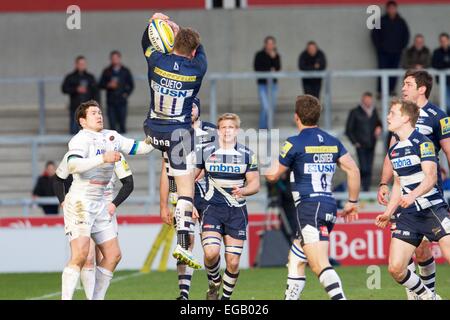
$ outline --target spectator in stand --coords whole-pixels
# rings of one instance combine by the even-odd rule
[[[51,197],[55,196],[53,189],[53,181],[56,170],[55,165],[53,161],[48,161],[45,166],[45,169],[42,175],[38,179],[36,184],[33,190],[33,198],[42,197]],[[43,210],[45,214],[58,214],[58,207],[57,203],[56,205],[39,205]]]
[[[376,109],[373,103],[373,97],[371,92],[365,92],[362,96],[360,105],[350,111],[347,121],[346,128],[346,134],[356,149],[359,163],[361,177],[362,191],[369,191],[371,182],[376,143],[382,132],[382,125]]]
[[[99,94],[96,80],[94,76],[87,72],[87,63],[84,56],[78,56],[75,60],[75,70],[66,76],[62,85],[62,92],[69,95],[70,99],[69,105],[70,125],[70,133],[75,134],[79,132],[79,127],[74,118],[74,113],[77,107],[83,102],[90,100],[94,100],[99,101]]]
[[[326,69],[326,58],[324,53],[318,48],[317,44],[313,41],[308,41],[306,48],[299,56],[298,64],[299,70],[304,71],[320,71]],[[311,78],[309,79],[302,79],[304,94],[308,94],[313,96],[319,98],[320,94],[322,79],[320,78]]]
[[[386,14],[381,19],[381,29],[373,29],[371,36],[372,36],[372,41],[377,51],[378,67],[380,69],[395,69],[399,68],[401,56],[403,51],[408,45],[410,35],[408,26],[405,20],[398,14],[397,5],[396,1],[388,1],[386,4]],[[395,95],[395,90],[397,77],[389,77],[389,91],[390,95]],[[377,93],[379,97],[381,93],[381,78],[378,82]]]
[[[439,36],[440,47],[434,50],[432,58],[432,67],[439,70],[444,70],[450,68],[450,44],[449,35],[446,33],[441,33]],[[450,76],[446,76],[446,97],[447,113],[450,114]],[[437,77],[437,81],[439,80]]]
[[[423,34],[417,34],[414,39],[414,44],[408,49],[405,52],[403,59],[402,67],[405,69],[428,69],[431,65],[431,53],[429,49],[425,45],[425,40]]]
[[[277,50],[275,37],[271,36],[267,36],[264,41],[264,48],[256,53],[254,59],[254,70],[258,72],[270,72],[279,71],[281,68],[281,58]],[[269,105],[269,96],[271,96],[271,101],[272,113],[273,115],[276,108],[278,93],[278,86],[277,79],[273,79],[271,88],[273,88],[269,95],[269,90],[268,79],[263,78],[257,80],[258,92],[261,107],[259,124],[259,128],[263,129],[267,129],[269,125],[268,123]]]
[[[122,65],[121,58],[121,53],[116,50],[110,53],[110,65],[103,70],[99,84],[99,87],[106,90],[107,113],[109,122],[109,126],[111,130],[115,130],[122,134],[126,132],[126,123],[128,103],[128,99],[134,88],[133,76],[128,68]]]

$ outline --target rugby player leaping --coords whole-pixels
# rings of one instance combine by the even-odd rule
[[[202,80],[207,68],[207,60],[197,32],[188,28],[180,28],[166,16],[160,13],[155,13],[151,18],[167,20],[175,33],[174,49],[172,54],[164,54],[155,50],[149,40],[147,27],[144,32],[142,39],[142,46],[148,65],[148,75],[150,90],[150,107],[147,118],[144,122],[144,130],[151,144],[156,148],[167,154],[171,171],[174,176],[177,188],[178,200],[175,211],[177,230],[177,245],[173,255],[178,260],[194,268],[198,269],[202,266],[194,259],[189,247],[190,242],[189,233],[194,224],[192,220],[194,187],[194,152],[193,148],[194,136],[191,121],[192,103],[200,88]]]

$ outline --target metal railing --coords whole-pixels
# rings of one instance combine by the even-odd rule
[[[269,79],[269,95],[271,94],[271,88],[273,79],[296,79],[319,78],[323,80],[324,94],[323,103],[324,129],[331,130],[332,114],[333,89],[332,80],[340,78],[381,78],[381,100],[382,116],[386,117],[388,112],[389,96],[389,89],[388,87],[389,77],[402,77],[406,71],[402,69],[361,69],[359,70],[338,70],[287,72],[254,72],[232,73],[208,73],[204,81],[209,82],[209,95],[210,121],[214,123],[216,121],[218,110],[217,87],[219,81],[232,80],[246,80]],[[46,135],[46,84],[55,83],[62,83],[63,77],[50,76],[48,77],[6,78],[0,78],[0,84],[36,84],[39,110],[39,135]],[[450,76],[450,70],[441,71],[433,69],[426,69],[430,74],[439,78],[439,102],[441,107],[445,109],[447,104],[446,97],[446,76]],[[269,96],[269,112],[268,116],[269,128],[273,127],[273,109],[271,105],[272,102]],[[140,74],[135,76],[135,79],[139,81],[147,81],[147,75]],[[386,127],[384,132],[386,135]]]

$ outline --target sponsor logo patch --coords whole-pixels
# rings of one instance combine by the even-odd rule
[[[293,146],[290,142],[286,141],[285,142],[282,147],[280,152],[280,156],[283,158],[285,158],[285,157],[289,151],[292,147]]]
[[[435,153],[434,144],[430,142],[425,142],[420,145],[420,149],[421,157],[434,157],[435,155]]]
[[[440,120],[441,131],[442,135],[444,135],[450,133],[450,117],[447,117]]]
[[[306,153],[337,153],[338,151],[338,146],[306,146],[305,149]]]

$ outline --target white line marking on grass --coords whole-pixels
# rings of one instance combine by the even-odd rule
[[[140,272],[136,272],[128,275],[126,275],[115,278],[112,279],[111,282],[112,283],[118,282],[124,280],[142,275],[145,274]],[[43,300],[57,296],[59,296],[61,295],[61,291],[57,292],[56,292],[44,295],[37,297],[29,298],[26,300]],[[84,289],[77,289],[76,291],[82,290]]]

